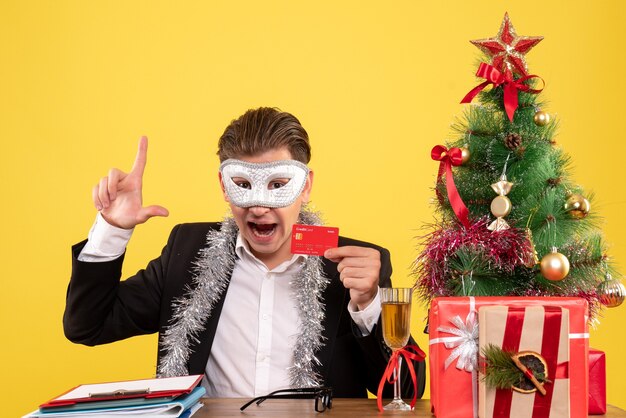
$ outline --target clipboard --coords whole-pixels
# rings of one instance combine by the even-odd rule
[[[40,405],[40,409],[62,407],[93,402],[114,401],[132,399],[142,399],[173,398],[190,393],[201,381],[203,375],[192,375],[188,376],[134,380],[80,385]]]

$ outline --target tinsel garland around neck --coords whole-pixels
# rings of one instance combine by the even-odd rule
[[[194,264],[192,284],[183,297],[174,301],[171,323],[162,335],[161,346],[166,353],[161,357],[158,367],[158,377],[182,376],[188,374],[187,362],[192,351],[191,344],[198,343],[198,335],[203,329],[215,305],[220,299],[228,286],[236,262],[235,247],[238,229],[234,220],[230,217],[223,221],[219,230],[211,230],[207,235],[207,246],[201,249]],[[299,314],[301,330],[296,339],[294,347],[294,363],[289,371],[292,387],[318,386],[320,377],[313,368],[320,363],[315,354],[323,344],[322,337],[324,313],[322,294],[330,280],[324,276],[321,257],[308,256],[291,283]],[[317,213],[303,209],[299,216],[299,223],[309,225],[318,225],[322,223]]]

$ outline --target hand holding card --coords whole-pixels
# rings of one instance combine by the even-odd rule
[[[323,256],[334,262],[338,263],[337,268],[340,275],[340,279],[345,287],[350,290],[350,297],[360,310],[368,306],[377,293],[380,270],[380,252],[372,248],[357,246],[348,246],[338,247],[338,228],[330,227],[295,224],[292,229],[291,250],[292,254],[301,254]]]
[[[322,256],[327,249],[337,247],[338,243],[338,228],[322,226],[294,224],[292,229],[291,246],[291,250],[292,254],[300,254]]]
[[[340,279],[346,289],[350,289],[350,298],[357,306],[359,310],[365,309],[375,297],[378,291],[378,285],[380,276],[381,260],[381,253],[376,249],[368,247],[355,245],[350,245],[330,249],[325,252],[324,257],[338,264],[337,269],[340,274]]]

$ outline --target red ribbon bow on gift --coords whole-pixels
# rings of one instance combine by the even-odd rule
[[[448,197],[453,210],[457,217],[467,229],[470,225],[468,218],[469,212],[459,194],[454,182],[452,170],[451,166],[458,166],[462,164],[462,152],[460,148],[451,148],[448,150],[444,145],[436,145],[431,151],[431,158],[436,161],[440,161],[437,182],[440,183],[444,172],[446,173],[446,185]]]
[[[497,68],[485,63],[481,63],[476,74],[477,77],[484,78],[487,80],[480,84],[470,91],[463,99],[460,103],[470,103],[477,94],[484,89],[487,85],[492,84],[496,87],[504,84],[504,98],[504,105],[508,118],[512,123],[515,111],[518,107],[518,92],[523,91],[534,94],[537,94],[543,90],[543,88],[536,90],[523,83],[527,80],[533,78],[538,78],[542,80],[538,75],[528,75],[515,80],[511,71],[507,69],[504,73],[500,72]]]
[[[379,411],[383,413],[383,407],[382,403],[383,399],[382,393],[384,387],[385,381],[393,385],[400,376],[394,376],[394,371],[397,367],[402,355],[405,359],[412,379],[414,390],[413,398],[410,404],[412,410],[413,409],[417,399],[417,379],[412,360],[419,361],[423,361],[427,355],[416,345],[408,345],[398,350],[395,350],[392,354],[379,385],[377,393],[377,402]]]

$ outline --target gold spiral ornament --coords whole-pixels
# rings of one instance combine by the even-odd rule
[[[525,231],[527,239],[529,243],[529,252],[526,256],[524,265],[529,268],[533,268],[535,266],[539,263],[538,255],[535,247],[531,229],[526,227]]]
[[[607,274],[606,280],[600,283],[597,289],[598,296],[601,303],[607,307],[611,308],[619,306],[623,303],[626,296],[626,289],[624,285],[618,280],[612,279],[611,275]]]

